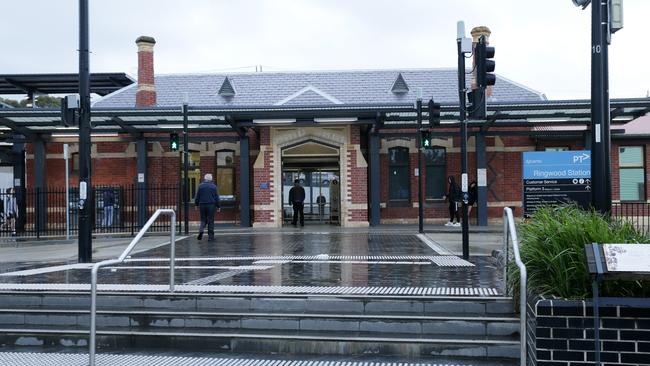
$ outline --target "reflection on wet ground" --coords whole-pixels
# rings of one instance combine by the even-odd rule
[[[490,287],[502,290],[500,274],[491,257],[474,257],[469,260],[476,266],[466,267],[445,267],[437,265],[425,257],[439,255],[413,235],[404,233],[389,234],[379,233],[274,233],[226,234],[218,236],[216,242],[198,241],[193,237],[178,242],[176,248],[177,257],[176,284],[220,285],[293,286],[442,287]],[[166,284],[169,278],[168,262],[163,260],[146,260],[152,258],[169,258],[169,245],[136,254],[132,261],[113,268],[105,269],[100,273],[101,283],[124,284]],[[43,273],[38,273],[21,276],[7,275],[0,276],[1,283],[89,283],[90,269],[74,267]],[[35,268],[31,264],[23,268]]]

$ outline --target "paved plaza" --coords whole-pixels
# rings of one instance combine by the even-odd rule
[[[457,249],[453,237],[461,235],[454,233],[420,235],[405,231],[307,231],[287,230],[271,232],[256,231],[219,233],[216,242],[199,241],[193,236],[178,238],[176,245],[176,282],[180,291],[206,285],[205,290],[242,292],[259,291],[263,292],[316,293],[363,293],[448,294],[475,294],[495,295],[504,293],[499,273],[493,257],[485,255],[472,256],[468,262],[453,254]],[[3,264],[0,285],[2,289],[22,288],[73,289],[85,289],[90,279],[90,264],[79,264],[55,256],[47,263],[32,261],[17,261]],[[115,289],[124,286],[138,286],[142,290],[158,290],[169,282],[169,241],[167,237],[154,236],[146,239],[144,247],[123,264],[100,271],[100,284]],[[102,254],[99,258],[114,258],[126,244],[124,239],[108,244],[104,241],[98,246]],[[24,249],[19,244],[13,248],[6,246],[0,250],[17,253]],[[26,250],[45,249],[47,254],[47,246],[32,246]],[[486,250],[475,251],[484,255]]]

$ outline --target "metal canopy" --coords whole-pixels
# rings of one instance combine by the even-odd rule
[[[64,73],[62,74],[0,74],[0,94],[31,94],[35,93],[48,94],[67,94],[78,93],[79,87],[79,75],[76,73]],[[90,75],[90,83],[91,93],[95,93],[103,96],[123,88],[136,82],[125,73],[94,73]]]
[[[291,126],[349,124],[374,125],[376,129],[391,130],[417,128],[415,108],[412,104],[391,105],[341,105],[288,107],[284,106],[244,107],[188,107],[189,132],[236,132],[246,128],[255,128],[266,125],[278,125]],[[469,127],[486,134],[522,134],[521,126],[535,131],[544,131],[546,135],[562,135],[568,132],[584,132],[590,121],[590,105],[588,100],[546,101],[532,103],[494,103],[488,105],[488,121],[468,121]],[[91,121],[93,133],[128,133],[132,135],[143,133],[168,132],[182,129],[183,120],[182,107],[173,108],[121,108],[117,109],[93,108]],[[0,131],[6,133],[18,133],[28,137],[64,134],[76,134],[78,129],[74,127],[62,127],[59,109],[0,109]],[[650,112],[650,98],[611,100],[612,123],[623,124]],[[424,113],[424,127],[444,132],[453,131],[458,125],[458,105],[442,105],[441,110],[441,125],[429,126],[427,112]]]

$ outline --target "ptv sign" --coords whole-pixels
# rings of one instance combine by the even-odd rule
[[[529,217],[542,205],[555,205],[565,203],[575,203],[582,207],[587,208],[591,201],[591,151],[533,152],[524,152],[522,158],[523,163],[524,215]]]

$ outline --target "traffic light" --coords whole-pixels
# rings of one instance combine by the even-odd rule
[[[420,131],[421,135],[421,147],[427,149],[431,147],[431,134],[429,130],[427,129],[423,129]]]
[[[172,151],[178,151],[179,149],[180,144],[179,141],[179,137],[178,133],[171,133],[170,136],[170,147]]]
[[[495,63],[492,59],[495,55],[495,48],[486,45],[486,41],[485,36],[481,36],[475,50],[476,56],[475,63],[476,61],[476,76],[477,86],[480,88],[485,88],[488,86],[495,85],[496,78],[493,72],[495,69]]]
[[[428,103],[428,107],[429,123],[431,125],[439,125],[440,123],[440,115],[441,107],[440,103],[435,103],[433,99],[430,99]]]

